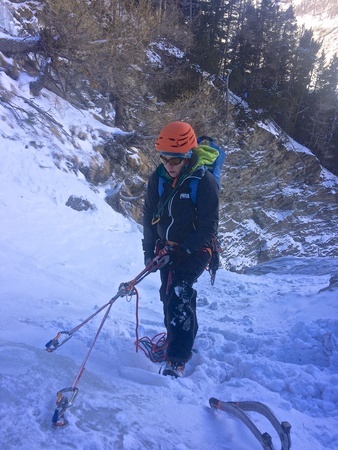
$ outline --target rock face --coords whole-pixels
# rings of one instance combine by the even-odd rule
[[[83,211],[94,210],[96,209],[95,205],[91,204],[88,200],[81,197],[77,197],[73,195],[71,195],[68,199],[66,203],[66,206],[68,206],[77,211]]]
[[[338,178],[321,167],[316,157],[304,148],[285,146],[270,133],[262,129],[254,134],[254,139],[247,141],[244,149],[238,149],[228,152],[223,174],[221,198],[221,214],[220,233],[223,250],[223,263],[226,268],[236,271],[243,271],[250,266],[284,256],[325,256],[338,257]]]

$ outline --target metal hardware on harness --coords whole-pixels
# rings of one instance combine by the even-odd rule
[[[209,402],[210,406],[224,411],[234,415],[246,425],[260,443],[264,450],[274,450],[271,436],[267,433],[262,433],[259,429],[244,411],[249,411],[256,412],[264,416],[269,421],[276,431],[280,439],[282,445],[281,450],[289,450],[291,447],[291,439],[290,434],[291,426],[287,421],[280,422],[268,406],[267,406],[262,403],[254,401],[230,402],[224,402],[210,397]]]
[[[132,296],[135,295],[136,295],[136,289],[133,283],[127,282],[125,283],[121,283],[119,287],[119,293],[121,297],[127,297],[127,301],[130,301]],[[129,296],[129,300],[128,298]]]
[[[72,387],[68,388],[61,389],[57,394],[57,399],[56,403],[57,407],[55,410],[52,420],[53,426],[61,428],[65,428],[68,424],[67,420],[64,416],[66,410],[73,405],[73,403],[78,393],[78,388]],[[69,400],[68,397],[63,394],[68,392],[73,393]]]

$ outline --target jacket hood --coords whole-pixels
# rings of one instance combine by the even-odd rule
[[[207,145],[200,145],[192,151],[197,155],[197,160],[194,166],[193,165],[193,170],[195,170],[200,167],[203,166],[212,166],[219,154],[218,150],[211,147]]]

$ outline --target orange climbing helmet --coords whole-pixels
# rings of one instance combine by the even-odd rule
[[[197,140],[195,133],[191,126],[185,122],[175,121],[177,122],[172,122],[166,125],[161,131],[156,142],[156,151],[177,154],[186,154],[192,149],[198,147]]]

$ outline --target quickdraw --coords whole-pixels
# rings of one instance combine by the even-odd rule
[[[64,428],[69,424],[65,416],[66,410],[73,405],[75,399],[79,391],[77,386],[85,369],[85,366],[106,320],[108,316],[112,306],[119,297],[129,297],[136,295],[138,300],[138,293],[135,287],[138,283],[144,279],[147,275],[160,269],[169,262],[169,257],[167,249],[162,249],[159,253],[134,279],[128,282],[120,284],[117,294],[113,298],[80,324],[70,331],[59,331],[55,337],[46,344],[46,350],[50,353],[56,350],[69,340],[73,334],[103,310],[107,308],[97,332],[89,349],[79,370],[71,387],[62,389],[57,392],[56,408],[53,415],[52,422],[53,426],[60,428]],[[59,338],[66,334],[63,340],[59,341]],[[70,399],[66,394],[71,393]]]
[[[220,410],[224,411],[233,415],[243,422],[249,429],[260,443],[264,450],[274,450],[275,448],[273,445],[271,436],[266,432],[262,433],[245,412],[248,411],[256,412],[264,416],[272,425],[278,434],[282,445],[281,450],[289,450],[291,447],[291,439],[290,434],[291,426],[287,421],[280,422],[268,406],[262,403],[254,401],[226,402],[221,401],[214,398],[210,398],[209,401],[210,406]]]

